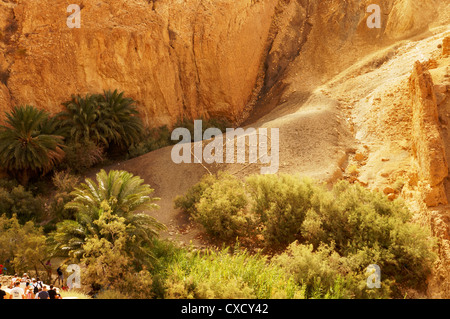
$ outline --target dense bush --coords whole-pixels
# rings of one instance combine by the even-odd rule
[[[254,223],[247,207],[248,201],[245,192],[244,184],[239,180],[230,175],[225,174],[221,174],[218,178],[216,182],[204,190],[200,199],[196,206],[196,210],[193,216],[194,220],[200,223],[205,229],[207,233],[221,240],[233,240],[237,237],[248,237],[254,229]]]
[[[77,174],[81,174],[85,172],[90,168],[98,164],[103,162],[105,158],[104,148],[95,143],[91,141],[87,141],[83,143],[69,142],[65,149],[66,155],[63,161],[59,167],[59,169],[66,170],[70,170]]]
[[[284,247],[300,237],[301,227],[307,212],[312,206],[312,197],[322,190],[311,181],[306,179],[300,179],[294,176],[288,175],[281,175],[278,177],[263,175],[255,175],[248,178],[245,182],[253,204],[252,211],[259,219],[262,229],[262,234],[268,246],[275,247]]]
[[[382,193],[372,192],[359,185],[352,185],[347,182],[339,182],[334,187],[332,191],[313,198],[313,208],[308,211],[305,221],[302,226],[302,233],[305,241],[317,247],[322,243],[335,244],[335,249],[341,256],[345,256],[354,261],[353,267],[359,270],[369,264],[376,264],[381,267],[385,276],[395,278],[397,282],[403,285],[424,288],[424,284],[431,269],[431,263],[434,257],[432,250],[432,241],[427,239],[430,235],[429,231],[419,225],[412,223],[411,214],[405,206],[399,201],[390,202]]]
[[[282,248],[300,237],[301,226],[308,210],[312,204],[311,200],[313,195],[321,189],[308,180],[302,180],[293,176],[283,175],[279,177],[259,175],[251,176],[244,183],[232,175],[220,172],[217,176],[207,175],[198,183],[191,188],[184,196],[180,196],[175,199],[175,207],[180,208],[191,215],[195,221],[199,222],[205,229],[207,233],[219,239],[227,240],[244,236],[253,237],[257,235],[262,235],[267,246]]]
[[[200,201],[202,197],[204,192],[212,186],[216,181],[217,177],[213,175],[207,174],[201,180],[201,181],[196,184],[189,189],[185,195],[181,196],[177,196],[174,201],[175,208],[179,208],[190,215],[194,215],[197,210],[196,206]],[[221,174],[223,173],[219,173],[219,179]]]
[[[381,267],[384,278],[396,283],[392,287],[396,295],[403,286],[423,289],[434,258],[429,231],[413,223],[411,214],[401,202],[388,200],[384,195],[344,181],[337,183],[331,191],[308,180],[286,175],[276,175],[253,176],[246,179],[245,185],[230,175],[221,174],[217,177],[207,177],[193,188],[183,197],[176,199],[176,206],[190,213],[196,221],[202,224],[208,233],[218,239],[231,239],[230,234],[234,235],[238,234],[243,242],[243,236],[255,236],[246,229],[254,229],[261,240],[253,243],[267,248],[280,250],[295,241],[313,247],[316,258],[324,259],[324,246],[333,248],[333,253],[325,265],[338,256],[345,259],[346,271],[335,272],[331,267],[333,276],[318,272],[318,277],[325,281],[325,287],[330,287],[340,280],[337,275],[344,276],[345,280],[341,282],[344,295],[350,295],[345,290],[349,273],[362,274],[370,264],[376,264]],[[363,296],[364,292],[354,287],[350,289],[354,295]],[[310,289],[315,289],[308,278],[302,278]],[[235,216],[243,216],[235,221]],[[307,256],[304,248],[302,254]]]
[[[319,298],[323,293],[327,297],[333,296],[333,298],[345,299],[352,298],[386,298],[390,296],[390,288],[393,283],[392,281],[383,277],[381,284],[381,289],[367,289],[367,275],[364,269],[356,271],[348,258],[340,256],[335,250],[335,247],[322,244],[314,250],[313,245],[303,245],[295,242],[290,245],[286,251],[273,258],[273,262],[281,267],[286,272],[292,275],[298,284],[304,285],[305,289],[305,296],[308,298]]]
[[[8,274],[21,273],[32,269],[38,271],[46,260],[48,260],[48,252],[45,243],[46,238],[42,232],[42,229],[37,227],[31,220],[21,225],[14,214],[10,219],[5,216],[0,216],[0,260],[8,263]]]
[[[0,187],[0,215],[4,215],[9,218],[11,218],[15,215],[20,223],[24,224],[29,221],[42,222],[46,215],[46,213],[44,205],[45,201],[42,197],[33,195],[32,192],[26,190],[23,186],[19,185],[10,189],[2,187]]]

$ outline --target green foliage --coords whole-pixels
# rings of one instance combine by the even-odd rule
[[[32,106],[20,106],[14,107],[11,113],[6,113],[6,125],[0,125],[0,165],[14,176],[25,186],[28,182],[29,178],[35,176],[40,173],[47,173],[64,158],[63,143],[63,137],[48,132],[49,120],[49,116],[45,111],[39,110]]]
[[[262,233],[268,245],[272,247],[284,247],[299,238],[302,224],[307,212],[312,205],[311,200],[312,196],[321,190],[311,181],[306,179],[300,179],[294,176],[283,174],[279,176],[263,175],[257,175],[251,176],[246,180],[247,188],[253,203],[252,211],[259,219],[262,225]]]
[[[371,297],[384,296],[389,293],[389,287],[396,297],[404,286],[423,290],[434,259],[433,246],[429,231],[412,222],[410,213],[403,203],[397,201],[391,202],[383,194],[367,190],[361,186],[342,181],[336,184],[331,191],[310,181],[282,174],[278,175],[252,176],[246,179],[245,185],[228,175],[220,174],[216,177],[207,177],[194,187],[184,196],[176,200],[175,205],[190,213],[196,221],[202,224],[208,233],[218,239],[228,240],[237,235],[245,243],[255,232],[248,232],[248,228],[255,231],[260,241],[249,241],[253,245],[260,245],[269,249],[281,249],[296,241],[309,247],[300,249],[303,260],[311,259],[312,276],[300,278],[307,287],[306,296],[313,297],[317,291],[310,278],[320,278],[320,287],[327,290],[321,293],[329,293],[334,286],[334,292],[347,296],[366,297],[368,293],[356,284],[369,264],[376,264],[381,267],[387,286],[378,294]],[[323,263],[330,269],[314,270],[313,265]],[[339,260],[340,266],[335,268],[334,260]]]
[[[26,190],[23,186],[20,185],[9,188],[0,187],[0,215],[4,215],[8,218],[12,218],[14,214],[20,223],[20,224],[24,224],[29,221],[40,222],[44,219],[46,213],[44,206],[44,199],[39,196],[35,197],[31,192]]]
[[[174,201],[175,208],[179,208],[190,215],[192,216],[197,212],[196,206],[200,201],[204,192],[213,185],[217,181],[217,177],[213,175],[207,174],[201,180],[201,181],[190,188],[185,195],[181,196],[177,196]]]
[[[381,289],[367,289],[367,276],[364,271],[357,272],[353,270],[348,259],[339,255],[335,250],[335,246],[328,246],[324,244],[314,250],[313,245],[304,245],[294,242],[289,246],[287,250],[273,259],[275,263],[284,269],[287,273],[292,275],[297,283],[306,286],[305,292],[306,298],[316,298],[324,293],[326,297],[342,299],[357,298],[388,298],[390,294],[390,285],[392,285],[392,281],[388,279],[383,279]]]
[[[122,149],[128,149],[131,145],[136,143],[140,140],[143,130],[143,126],[142,122],[138,116],[138,112],[134,99],[123,97],[124,92],[118,93],[117,89],[113,92],[105,90],[103,94],[88,94],[84,97],[75,94],[70,101],[63,103],[65,110],[58,115],[62,121],[61,126],[67,139],[74,144],[80,144],[85,145],[92,142],[99,146],[108,148],[114,145]]]
[[[166,299],[209,299],[250,298],[266,299],[275,298],[298,298],[302,297],[301,291],[290,276],[286,275],[282,268],[268,262],[267,258],[259,255],[251,255],[245,251],[238,251],[233,254],[229,253],[228,248],[217,252],[213,251],[208,251],[204,253],[181,251],[173,257],[172,262],[168,265],[165,295]]]
[[[83,246],[90,237],[95,236],[101,238],[105,236],[98,227],[97,222],[101,217],[101,212],[107,207],[118,217],[124,218],[126,226],[128,251],[133,254],[136,262],[143,263],[146,257],[151,257],[150,247],[153,239],[165,227],[143,211],[158,208],[154,201],[159,200],[150,196],[153,190],[149,185],[143,183],[142,179],[124,171],[111,171],[107,173],[102,169],[96,176],[97,183],[88,178],[81,184],[70,194],[75,197],[71,202],[67,203],[65,207],[76,211],[76,221],[65,221],[57,225],[57,230],[52,235],[50,241],[54,246],[56,252],[78,259],[84,254]]]
[[[99,233],[88,237],[83,245],[84,254],[80,262],[85,265],[82,277],[83,283],[93,286],[119,291],[132,298],[150,298],[152,295],[151,289],[152,285],[152,279],[150,273],[144,269],[135,274],[136,269],[133,267],[134,257],[129,250],[129,242],[134,243],[135,237],[130,237],[127,228],[133,227],[126,223],[126,218],[112,214],[112,209],[104,202],[99,213],[99,218],[93,222],[98,227]]]
[[[108,140],[105,134],[109,129],[99,120],[101,115],[96,95],[87,94],[85,97],[78,95],[73,95],[70,101],[62,103],[65,108],[65,110],[58,115],[61,120],[61,127],[67,140],[79,143],[86,144],[88,141],[92,141],[98,144],[108,144]]]
[[[24,225],[21,225],[16,217],[8,218],[5,216],[0,216],[0,260],[11,260],[12,272],[21,272],[28,271],[28,269],[36,269],[41,266],[44,261],[48,259],[48,255],[47,248],[45,244],[46,239],[40,228],[35,227],[34,223],[30,221],[25,223]]]
[[[141,138],[143,131],[143,124],[141,120],[138,116],[139,114],[134,100],[123,96],[124,92],[119,93],[116,89],[115,91],[104,91],[103,95],[98,95],[97,99],[101,112],[99,122],[103,123],[109,130],[105,134],[108,142],[107,146],[112,143],[122,149],[128,149],[130,145],[137,143]]]
[[[354,269],[360,270],[370,264],[378,264],[383,270],[384,276],[394,278],[400,284],[417,288],[424,288],[423,284],[430,273],[434,256],[432,252],[433,242],[427,239],[430,235],[429,231],[419,225],[412,223],[411,214],[400,201],[391,202],[382,193],[372,192],[358,185],[352,185],[343,181],[336,184],[331,193],[324,193],[313,198],[313,207],[308,213],[302,228],[302,233],[305,240],[317,247],[322,243],[335,244],[335,249],[341,256],[345,256],[352,260]]]
[[[193,219],[201,224],[205,229],[207,233],[216,238],[227,241],[236,239],[236,237],[248,237],[254,228],[254,222],[247,209],[247,198],[245,194],[244,184],[236,178],[231,175],[225,174],[220,174],[214,184],[204,190],[200,199],[196,206],[196,212],[192,215]]]

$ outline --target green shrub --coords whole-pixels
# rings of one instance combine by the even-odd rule
[[[22,185],[14,187],[10,190],[2,187],[0,187],[0,215],[4,215],[10,219],[15,214],[22,225],[28,221],[41,222],[45,217],[46,213],[44,203],[45,203],[44,199],[39,196],[35,197],[31,192],[26,190]]]
[[[424,283],[431,270],[431,264],[435,257],[432,252],[433,241],[429,240],[430,232],[419,225],[413,223],[411,214],[405,206],[399,201],[390,202],[382,193],[372,192],[359,185],[352,185],[347,182],[339,182],[334,187],[332,192],[322,196],[316,196],[313,200],[313,207],[308,213],[302,228],[302,233],[306,241],[317,247],[322,243],[335,244],[335,250],[342,256],[348,257],[353,263],[352,268],[360,270],[370,264],[376,264],[380,266],[383,272],[384,276],[394,278],[399,284],[419,289],[424,287]]]
[[[323,191],[311,181],[306,179],[300,179],[294,176],[283,174],[279,176],[273,175],[257,175],[251,176],[246,180],[247,188],[253,203],[252,212],[257,215],[262,225],[262,232],[267,245],[273,247],[284,247],[296,240],[300,238],[301,226],[308,210],[311,208],[311,199],[314,194]]]
[[[268,299],[273,298],[302,298],[301,290],[294,282],[293,278],[286,275],[282,268],[268,262],[267,258],[260,255],[251,255],[245,251],[240,251],[230,254],[228,248],[219,251],[195,252],[182,251],[173,258],[173,262],[169,264],[167,269],[166,292],[165,299],[213,299],[246,298]]]
[[[367,276],[364,271],[356,272],[352,269],[350,261],[346,258],[341,256],[335,251],[335,247],[322,244],[318,249],[314,250],[312,245],[304,245],[294,242],[289,246],[287,250],[273,259],[274,262],[294,277],[296,282],[300,285],[305,285],[305,296],[308,298],[315,298],[322,295],[332,298],[346,299],[351,298],[385,298],[389,297],[392,280],[386,279],[381,282],[381,289],[367,289]]]
[[[193,219],[198,222],[205,228],[206,232],[212,236],[225,241],[236,239],[236,237],[248,237],[254,229],[254,221],[247,208],[248,201],[245,192],[244,184],[236,178],[231,175],[221,174],[215,183],[205,190],[196,206],[196,211],[193,215]]]
[[[192,216],[196,213],[196,205],[199,203],[203,193],[215,183],[218,178],[214,175],[207,174],[202,178],[200,182],[191,187],[184,196],[176,196],[174,203],[176,208],[180,208],[185,212]]]
[[[331,267],[331,273],[313,271],[321,281],[319,287],[329,289],[318,293],[329,293],[334,286],[334,294],[341,294],[345,296],[368,296],[367,292],[356,284],[368,266],[373,263],[379,266],[388,285],[381,295],[388,294],[388,287],[392,290],[394,296],[399,296],[403,288],[425,289],[428,276],[434,259],[433,244],[429,230],[413,223],[411,214],[402,202],[388,200],[386,196],[378,192],[372,192],[359,185],[353,185],[344,181],[338,182],[330,191],[310,181],[286,175],[250,176],[244,185],[235,178],[225,174],[220,174],[216,177],[209,177],[195,186],[183,197],[177,199],[176,205],[189,212],[197,222],[204,226],[208,233],[218,239],[229,240],[239,235],[244,244],[247,238],[261,233],[265,248],[274,249],[284,248],[296,240],[301,244],[312,245],[315,258],[329,262],[339,257],[345,259],[346,270],[337,272]],[[314,296],[316,290],[308,277],[301,280],[308,286],[307,297]],[[334,253],[325,258],[323,245],[333,248]],[[307,256],[307,251],[303,249],[303,256]]]

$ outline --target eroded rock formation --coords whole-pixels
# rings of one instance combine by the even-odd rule
[[[444,184],[444,180],[448,175],[448,164],[447,164],[444,144],[441,136],[436,97],[433,80],[430,73],[420,62],[416,62],[410,80],[410,94],[412,98],[413,124],[412,132],[413,138],[413,153],[418,162],[419,183],[425,196],[425,203],[429,206],[435,206],[448,203],[445,192]]]
[[[356,38],[367,44],[380,43],[387,39],[398,39],[426,29],[429,20],[422,15],[431,13],[433,7],[431,1],[393,0],[362,1],[258,0],[160,0],[156,1],[140,0],[81,1],[81,28],[70,29],[66,24],[68,2],[61,0],[9,0],[0,2],[0,111],[8,110],[14,104],[32,104],[53,112],[59,111],[62,103],[72,95],[100,92],[105,89],[120,89],[138,101],[145,121],[150,126],[173,124],[179,117],[223,116],[240,123],[249,114],[242,111],[254,105],[260,93],[269,91],[275,84],[280,83],[287,66],[304,49],[309,68],[318,72],[320,77],[352,63],[357,57],[351,53],[369,50],[357,45]],[[366,21],[370,13],[365,9],[373,2],[381,5],[383,17],[381,29],[367,29]],[[341,53],[343,49],[350,54],[344,59]],[[416,18],[419,11],[422,18]]]

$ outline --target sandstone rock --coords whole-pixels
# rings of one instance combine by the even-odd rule
[[[442,54],[445,56],[450,55],[450,36],[445,38],[444,37],[442,48]]]
[[[367,159],[367,156],[363,155],[365,154],[360,153],[356,153],[354,159],[359,162],[361,162]]]
[[[436,102],[438,106],[442,104],[446,99],[446,94],[437,92],[435,93],[436,95]]]
[[[438,66],[438,64],[436,60],[435,59],[431,59],[427,61],[424,64],[424,66],[428,69],[436,69]]]
[[[383,193],[387,195],[391,194],[395,194],[396,190],[391,187],[387,186],[389,187],[385,187],[383,190]]]
[[[4,12],[13,18],[18,27],[13,42],[0,53],[16,48],[26,48],[26,55],[20,56],[9,55],[11,75],[7,83],[12,99],[19,104],[32,104],[53,112],[61,111],[61,103],[69,99],[72,94],[96,93],[106,89],[119,89],[137,101],[146,123],[150,126],[173,124],[179,117],[225,116],[232,120],[237,118],[251,97],[265,53],[268,34],[277,0],[258,1],[246,0],[239,1],[159,0],[151,4],[142,0],[112,0],[86,1],[81,12],[81,28],[69,29],[66,24],[68,2],[61,0],[42,0],[38,1],[15,1],[11,4],[0,3],[0,15]]]
[[[12,104],[31,104],[55,113],[61,110],[61,104],[73,95],[100,92],[105,89],[119,89],[138,101],[145,123],[150,126],[173,124],[179,117],[224,116],[237,121],[245,119],[245,111],[261,93],[269,92],[289,65],[301,53],[305,52],[308,68],[322,74],[337,72],[337,63],[344,69],[353,62],[349,59],[343,64],[342,53],[335,50],[344,46],[355,53],[370,46],[355,46],[356,40],[372,44],[403,38],[425,30],[433,13],[434,4],[425,1],[405,0],[378,0],[386,15],[381,29],[368,29],[366,20],[370,14],[363,10],[364,4],[355,0],[306,1],[250,0],[160,0],[156,1],[136,0],[110,0],[86,1],[81,11],[81,29],[69,29],[66,24],[68,2],[61,0],[11,0],[0,2],[0,30],[13,26],[0,43],[0,70],[9,72],[8,93],[0,92],[0,105],[6,109]],[[14,54],[18,49],[23,54]]]
[[[443,190],[443,182],[448,174],[448,165],[446,160],[445,149],[439,128],[439,122],[436,97],[433,81],[430,73],[420,62],[416,62],[412,73],[409,80],[410,94],[412,98],[413,111],[412,128],[413,152],[418,164],[418,176],[419,182],[427,186],[422,189],[425,194],[425,201],[428,206],[435,206],[441,204],[447,204],[447,199]]]
[[[439,84],[434,86],[434,89],[436,93],[446,93],[447,91],[447,85],[443,84]]]

